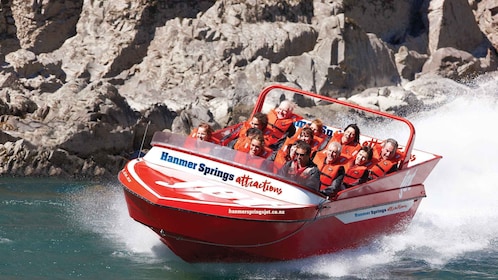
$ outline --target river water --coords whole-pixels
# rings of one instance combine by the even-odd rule
[[[167,249],[150,230],[130,219],[128,215],[121,187],[117,180],[110,182],[76,182],[42,179],[0,178],[0,279],[262,279],[498,279],[498,151],[496,139],[491,136],[498,118],[497,89],[494,85],[485,89],[478,89],[471,95],[456,97],[454,101],[432,112],[419,113],[412,117],[417,133],[416,148],[444,155],[426,182],[427,195],[410,225],[405,232],[384,237],[369,245],[358,249],[295,261],[263,264],[187,264]]]

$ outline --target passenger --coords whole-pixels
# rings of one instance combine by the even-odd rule
[[[240,151],[247,152],[249,152],[251,140],[252,136],[259,135],[263,136],[263,132],[260,129],[256,128],[249,128],[246,132],[244,136],[237,138],[233,147],[233,149]]]
[[[314,135],[313,130],[309,127],[304,127],[296,138],[292,137],[293,138],[287,138],[283,145],[279,150],[275,151],[271,159],[274,160],[274,168],[280,168],[288,161],[293,158],[293,152],[295,149],[294,145],[297,141],[301,140],[307,143],[311,146],[314,141],[313,140]],[[313,148],[312,150],[311,157],[313,157],[314,153]]]
[[[266,147],[264,143],[264,138],[261,134],[257,134],[251,137],[250,148],[248,153],[240,152],[235,155],[235,161],[246,165],[258,168],[262,168],[266,169],[269,162],[265,160],[272,152],[271,148]]]
[[[356,154],[361,147],[360,142],[360,131],[359,127],[355,124],[349,124],[344,130],[343,132],[335,132],[331,140],[332,141],[336,141],[340,142],[342,146],[342,150],[341,155],[349,159],[354,158]]]
[[[270,133],[267,127],[268,123],[268,119],[267,115],[261,112],[256,112],[253,117],[246,121],[240,126],[238,131],[235,131],[231,134],[226,137],[221,141],[224,143],[229,143],[226,145],[232,149],[239,138],[245,137],[248,129],[253,128],[257,128],[264,133]]]
[[[330,142],[326,149],[318,152],[313,160],[317,166],[320,171],[320,183],[321,181],[320,191],[324,194],[328,196],[332,196],[341,190],[341,185],[345,174],[345,170],[343,165],[347,163],[348,160],[345,157],[341,156],[341,145],[338,141]]]
[[[329,137],[324,133],[323,128],[323,122],[319,119],[314,119],[309,126],[313,130],[314,134],[312,148],[312,150],[319,151],[323,150],[325,148],[330,137]]]
[[[190,135],[191,137],[196,138],[199,140],[210,142],[214,142],[214,139],[212,139],[213,130],[211,126],[207,123],[204,122],[200,124],[199,125],[196,129],[194,129]]]
[[[264,142],[264,138],[262,134],[258,134],[252,137],[251,136],[251,141],[249,153],[250,155],[265,158],[265,159],[269,157],[273,151],[270,148],[266,147]]]
[[[257,128],[264,132],[267,128],[268,123],[268,119],[267,115],[261,112],[258,112],[254,114],[254,115],[248,124],[250,125],[247,125],[249,126],[245,125],[245,130],[246,130],[251,127],[253,128]],[[244,131],[243,132],[244,128],[239,134],[239,136],[243,135]]]
[[[398,151],[398,142],[392,138],[388,138],[380,144],[374,145],[373,150],[374,150],[373,163],[370,169],[370,175],[372,179],[378,178],[395,171],[398,169],[398,164],[402,157],[402,153]]]
[[[280,104],[276,109],[272,109],[268,114],[268,131],[264,133],[265,141],[269,147],[274,150],[278,150],[281,146],[287,137],[291,137],[296,133],[296,129],[293,123],[302,119],[303,118],[293,113],[296,106],[292,101],[288,100],[283,100]]]
[[[212,145],[207,144],[207,142],[216,143],[212,137],[213,130],[208,123],[203,122],[196,127],[186,139],[185,142],[184,147],[190,149],[205,153],[210,153]]]
[[[264,138],[262,132],[256,128],[252,128],[247,131],[249,135],[240,140],[244,140],[239,142],[244,142],[248,144],[236,146],[234,149],[238,151],[244,152],[254,156],[258,156],[264,158],[268,158],[272,153],[274,151],[264,145]]]
[[[353,161],[350,161],[344,165],[345,169],[345,175],[343,179],[342,189],[346,189],[363,183],[369,180],[369,172],[368,168],[370,167],[373,154],[373,149],[368,146],[362,146],[360,150],[357,152],[356,156]]]
[[[309,128],[312,130],[313,134],[313,141],[309,142],[312,147],[312,158],[314,157],[314,153],[316,153],[316,151],[323,150],[326,146],[328,144],[323,142],[327,139],[327,137],[323,132],[323,124],[321,120],[319,119],[315,119],[309,124],[307,124],[297,130],[293,137],[287,139],[286,141],[290,139],[291,139],[290,142],[293,143],[298,140],[298,138],[301,134],[304,128]],[[286,144],[289,144],[284,142],[285,143],[282,145],[282,149]]]
[[[285,163],[285,164],[278,172],[279,175],[286,177],[295,182],[299,184],[319,192],[320,184],[320,173],[315,163],[310,159],[311,153],[311,146],[307,143],[301,140],[298,140],[295,145],[296,149],[295,152],[295,159],[292,159]]]

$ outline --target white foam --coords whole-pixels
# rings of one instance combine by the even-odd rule
[[[470,95],[457,97],[454,101],[434,111],[417,114],[412,120],[416,128],[417,138],[415,144],[415,148],[443,155],[442,159],[425,182],[427,198],[423,199],[418,211],[408,229],[404,233],[388,236],[367,247],[316,258],[305,270],[311,272],[318,272],[334,277],[349,276],[354,275],[361,278],[389,278],[389,272],[381,267],[405,259],[419,260],[433,267],[439,267],[468,253],[484,250],[496,245],[498,238],[498,152],[494,130],[497,128],[494,120],[498,120],[497,91],[496,83],[492,83],[489,89],[478,88]]]

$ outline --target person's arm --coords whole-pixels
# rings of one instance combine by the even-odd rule
[[[359,180],[357,185],[364,183],[369,180],[370,172],[370,170],[366,169],[363,174]]]
[[[291,138],[296,132],[296,128],[294,124],[291,124],[287,130],[286,132],[287,136],[287,137]]]
[[[388,174],[394,172],[398,170],[398,166],[399,162],[397,162],[385,173]]]
[[[306,181],[305,184],[307,187],[317,191],[321,190],[320,189],[321,182],[320,181],[320,173],[319,169],[315,166],[313,167],[309,167],[307,171],[309,172],[309,176],[308,176]]]

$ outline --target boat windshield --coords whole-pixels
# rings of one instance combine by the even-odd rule
[[[256,156],[252,156],[245,152],[237,151],[228,147],[209,142],[204,141],[188,136],[187,136],[164,131],[162,132],[156,132],[153,137],[151,144],[157,146],[170,147],[188,154],[193,154],[225,163],[234,166],[250,170],[254,172],[262,173],[268,176],[276,176],[281,178],[279,179],[287,179],[274,174],[273,161]]]
[[[412,124],[405,119],[382,112],[348,103],[327,97],[278,85],[264,89],[255,103],[253,113],[248,112],[248,117],[260,112],[267,114],[272,110],[278,107],[283,100],[288,100],[297,106],[292,112],[298,117],[294,124],[296,130],[308,126],[314,121],[319,120],[323,124],[322,137],[330,137],[337,131],[341,131],[350,124],[356,124],[360,129],[360,143],[365,146],[371,142],[379,142],[388,138],[395,138],[400,144],[405,158],[402,162],[407,163],[414,137],[414,129]],[[268,176],[277,176],[279,168],[275,168],[272,160],[250,155],[247,153],[234,150],[226,146],[220,139],[235,135],[240,131],[241,124],[237,124],[217,131],[213,134],[219,143],[214,143],[198,140],[193,137],[165,132],[157,132],[152,140],[153,145],[169,146],[187,153],[199,155],[246,169],[250,169]]]
[[[352,103],[309,92],[280,85],[275,85],[266,88],[261,92],[251,115],[261,112],[268,114],[272,110],[276,108],[285,100],[289,100],[296,106],[293,112],[300,120],[293,123],[297,129],[308,126],[314,121],[319,120],[323,125],[322,132],[325,137],[331,137],[336,131],[340,132],[350,124],[356,124],[360,130],[360,144],[365,145],[369,145],[373,142],[381,142],[389,138],[395,139],[399,144],[399,150],[403,153],[403,157],[401,166],[404,167],[408,165],[415,138],[415,130],[413,125],[406,119],[402,117],[393,115],[388,112],[379,111],[376,106],[372,105],[372,108],[363,107]]]

